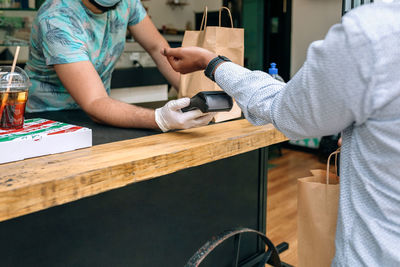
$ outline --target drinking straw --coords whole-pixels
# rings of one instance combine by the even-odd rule
[[[13,73],[15,69],[17,60],[19,53],[20,50],[20,46],[17,46],[16,51],[13,62],[11,70],[11,73]],[[10,75],[9,81],[7,89],[7,92],[9,92],[10,88],[10,86],[12,82],[13,75]]]
[[[12,82],[13,75],[10,75],[9,81],[8,84],[6,91],[7,94],[4,94],[0,108],[0,117],[1,117],[7,101],[8,97],[8,92],[10,91],[10,87]],[[17,59],[19,55],[20,47],[21,46],[17,46],[15,56],[14,54],[14,59],[12,64],[11,73],[12,74],[15,70]]]

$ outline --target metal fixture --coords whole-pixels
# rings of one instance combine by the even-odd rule
[[[373,0],[342,0],[342,15],[343,15],[352,9],[359,6],[365,4],[372,3],[375,1]]]

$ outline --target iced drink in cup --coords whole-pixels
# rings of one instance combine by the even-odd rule
[[[28,90],[31,84],[28,76],[25,71],[18,67],[15,67],[14,71],[11,73],[12,66],[0,66],[0,129],[17,129],[23,127],[24,119],[25,108],[28,97]]]

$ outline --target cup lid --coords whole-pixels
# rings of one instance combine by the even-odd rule
[[[27,74],[24,70],[17,66],[15,67],[14,72],[11,72],[11,66],[0,66],[0,91],[8,89],[6,88],[15,89],[28,89],[31,85],[29,78]]]

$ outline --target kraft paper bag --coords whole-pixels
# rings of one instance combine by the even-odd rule
[[[233,62],[242,66],[244,61],[244,29],[240,28],[233,28],[233,23],[231,14],[229,9],[225,7],[221,7],[219,11],[219,25],[221,25],[221,13],[223,9],[228,11],[231,23],[231,27],[211,26],[206,26],[207,22],[207,8],[206,6],[203,16],[200,31],[186,31],[183,38],[182,47],[194,46],[201,47],[220,55],[226,56]],[[191,97],[201,91],[215,91],[222,90],[218,85],[210,80],[205,76],[203,71],[199,71],[189,74],[181,75],[180,84],[179,97]],[[216,122],[224,121],[240,117],[241,115],[241,110],[235,101],[232,110],[228,112],[218,112],[214,118],[215,123]]]
[[[328,159],[327,170],[311,170],[312,176],[298,179],[298,267],[330,267],[335,253],[335,237],[338,207],[339,193],[339,176],[329,172],[329,162],[332,155],[336,155],[336,159],[339,150],[331,154]]]

